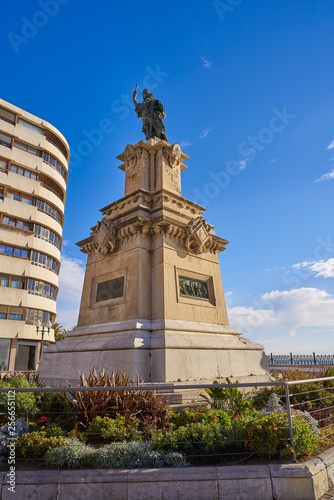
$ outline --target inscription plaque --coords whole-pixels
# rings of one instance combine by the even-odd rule
[[[122,297],[124,293],[124,276],[117,278],[104,282],[98,284],[97,289],[96,302],[99,302],[116,298]]]
[[[186,297],[199,299],[204,300],[209,300],[209,293],[208,289],[207,282],[195,279],[188,278],[183,276],[179,276],[179,283],[180,295]]]

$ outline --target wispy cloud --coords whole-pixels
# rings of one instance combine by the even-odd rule
[[[181,147],[186,147],[192,145],[192,142],[190,141],[181,140],[179,143],[180,147],[183,148]]]
[[[198,138],[201,139],[205,138],[213,129],[214,128],[210,125],[206,127],[202,132]]]
[[[319,178],[314,181],[315,182],[327,181],[328,180],[334,179],[334,168],[333,170],[323,175]]]
[[[315,277],[334,278],[334,258],[329,258],[331,259],[324,260],[304,262],[298,263],[293,265],[293,267],[298,268],[305,268],[315,273]]]
[[[202,57],[203,64],[204,68],[209,69],[213,69],[212,63],[213,62],[209,60],[204,57]]]
[[[181,140],[179,143],[180,147],[186,147],[192,145],[197,141],[203,139],[208,136],[208,135],[213,129],[214,128],[210,125],[208,125],[208,126],[204,128],[198,137],[192,140]]]
[[[334,140],[332,140],[327,147],[326,150],[330,150],[334,148]]]

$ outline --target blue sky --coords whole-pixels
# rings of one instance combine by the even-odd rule
[[[136,83],[151,90],[163,102],[167,115],[165,122],[169,143],[179,143],[190,157],[182,177],[182,195],[207,207],[206,217],[218,235],[231,241],[226,250],[219,256],[231,324],[241,329],[248,338],[263,344],[268,353],[334,353],[334,238],[333,217],[334,153],[334,55],[334,8],[332,0],[255,0],[145,2],[98,0],[14,0],[3,5],[1,20],[2,98],[50,122],[60,130],[68,140],[72,153],[66,205],[57,321],[69,328],[76,324],[86,257],[74,244],[86,237],[100,216],[99,209],[123,196],[124,173],[117,168],[120,163],[115,157],[122,152],[127,144],[142,141],[141,124],[132,108],[131,95]]]

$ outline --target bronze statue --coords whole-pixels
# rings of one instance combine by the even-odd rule
[[[136,89],[133,93],[133,100],[138,118],[142,118],[143,122],[143,126],[142,130],[145,134],[146,140],[156,137],[162,140],[168,141],[165,131],[165,127],[163,121],[166,115],[164,108],[161,102],[155,99],[154,95],[147,89],[144,89],[142,93],[143,97],[143,102],[139,104],[136,98],[138,85],[136,85]]]

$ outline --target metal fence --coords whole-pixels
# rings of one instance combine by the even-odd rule
[[[285,355],[273,355],[271,352],[270,355],[266,355],[269,366],[308,366],[312,367],[317,366],[329,366],[334,365],[334,355],[317,355],[314,353],[307,355],[292,354],[292,353]]]
[[[15,441],[19,433],[18,425],[25,426],[23,436],[28,436],[35,431],[43,432],[45,437],[79,437],[97,448],[117,438],[121,441],[123,431],[125,439],[149,442],[157,431],[162,439],[159,445],[163,449],[166,429],[162,418],[163,399],[169,400],[177,392],[196,391],[201,394],[192,405],[192,410],[187,410],[189,419],[200,422],[203,416],[199,404],[208,404],[203,395],[210,400],[210,395],[204,389],[221,392],[221,397],[216,397],[216,408],[223,410],[233,419],[234,425],[222,424],[220,432],[209,426],[202,441],[199,432],[190,439],[191,447],[187,437],[177,434],[175,426],[166,430],[178,436],[173,442],[173,449],[181,452],[185,450],[188,458],[194,461],[198,460],[219,461],[228,465],[235,464],[261,454],[267,442],[259,439],[259,425],[236,425],[238,417],[242,423],[242,413],[250,399],[256,400],[256,407],[264,417],[275,414],[282,414],[281,422],[275,430],[281,434],[280,441],[290,447],[293,461],[297,460],[296,443],[296,421],[306,415],[305,410],[317,421],[317,425],[329,438],[334,432],[334,376],[305,380],[258,383],[171,385],[154,384],[134,386],[45,388],[46,387],[24,388],[0,388],[0,417],[2,426],[0,430],[0,449],[5,461],[11,456],[10,446],[14,447],[18,462],[24,462],[32,457],[43,462],[43,458],[32,452],[47,445],[37,442],[30,444],[29,439],[24,443]],[[109,417],[108,425],[120,420],[117,432],[112,434],[88,423],[99,417]],[[174,408],[174,421],[184,416],[184,408]],[[64,427],[62,432],[55,433],[55,426]],[[272,395],[275,391],[279,393],[274,404]],[[128,436],[129,421],[133,423],[133,428]],[[235,393],[236,388],[243,394],[243,399]],[[172,444],[167,442],[165,447],[167,451]],[[47,446],[57,446],[56,442]]]

